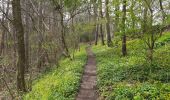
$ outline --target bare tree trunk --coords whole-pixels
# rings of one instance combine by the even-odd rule
[[[154,11],[150,10],[151,15],[150,18],[150,29],[151,35],[150,40],[151,40],[149,48],[149,52],[148,57],[149,55],[149,59],[152,63],[153,59],[153,54],[155,43],[154,35],[153,28],[152,23],[153,25],[153,12]]]
[[[99,27],[100,27],[100,29],[101,41],[102,45],[105,45],[104,38],[103,29],[103,25],[101,23]]]
[[[26,12],[25,17],[25,27],[26,25],[25,30],[25,61],[26,59],[25,64],[26,71],[30,70],[29,69],[29,40],[30,26],[29,28],[30,25],[29,20],[29,16]],[[28,0],[26,0],[24,1],[25,5],[24,3],[25,7],[26,10],[27,8],[29,12],[30,9],[28,4]]]
[[[148,27],[147,25],[148,29],[149,36],[147,40],[146,39],[148,48],[147,54],[148,58],[150,61],[152,65],[153,57],[154,49],[156,38],[154,37],[153,24],[153,10],[151,6],[152,6],[152,2],[150,1],[145,0],[145,4],[146,3],[148,8],[150,12],[150,14],[148,22]]]
[[[159,0],[160,7],[162,14],[163,19],[162,17],[162,20],[164,24],[165,20],[166,15],[163,7],[163,3],[162,0]]]
[[[98,36],[99,25],[97,24],[98,20],[97,7],[99,6],[96,5],[97,1],[98,0],[91,0],[92,4],[93,4],[93,8],[94,16],[93,18],[95,23],[95,27],[93,33],[94,31],[95,37],[95,45],[99,44],[98,43],[98,38],[99,34]]]
[[[25,72],[25,50],[24,35],[24,30],[22,22],[21,13],[21,9],[20,0],[13,0],[12,3],[13,18],[14,18],[13,24],[16,30],[17,39],[18,51],[18,56],[17,71],[17,87],[18,91],[25,92],[26,92],[25,80],[24,76]]]
[[[98,33],[99,27],[98,23],[96,26],[95,35],[95,45],[99,44],[98,43],[98,38],[99,34]]]
[[[42,65],[43,67],[45,56],[45,51],[44,51],[42,46],[44,41],[44,36],[45,30],[43,22],[44,21],[43,12],[43,2],[41,2],[43,1],[39,2],[39,7],[38,11],[40,15],[38,18],[38,31],[39,29],[38,34],[39,32],[38,39],[39,37],[38,46],[38,63],[37,67],[40,72],[41,70]]]
[[[120,5],[119,7],[120,3],[118,0],[116,3],[115,1],[115,31],[113,32],[119,32],[119,21],[120,13],[119,15]]]
[[[144,9],[143,19],[142,26],[142,32],[144,35],[147,30],[147,23],[146,25],[147,21],[147,13],[148,15],[147,11],[148,13],[148,8],[146,6]]]
[[[1,43],[0,47],[0,57],[2,55],[4,48],[5,35],[5,33],[3,29],[1,40],[1,41],[0,45]]]
[[[110,31],[110,21],[109,10],[108,3],[109,5],[109,0],[105,0],[106,12],[106,20],[107,20],[106,24],[107,36],[107,43],[108,47],[111,47],[112,45],[112,43]]]
[[[4,44],[6,31],[5,26],[6,28],[5,21],[5,15],[3,13],[2,18],[1,25],[3,26],[2,29],[2,33],[0,47],[0,56],[1,56],[3,52],[5,47],[5,42]],[[5,1],[3,0],[1,2],[2,6],[1,4],[2,7],[2,10],[5,12]],[[6,13],[8,13],[9,8],[7,4],[7,12]]]
[[[126,30],[126,26],[125,28],[126,24],[125,26],[126,22],[125,24],[126,20],[126,0],[123,0],[123,12],[122,25],[123,26],[122,29],[123,33],[122,40],[122,52],[123,56],[126,56],[127,54],[126,41],[126,32],[125,34]]]
[[[163,7],[162,2],[162,0],[159,0],[160,7],[162,15],[162,18],[163,28],[165,23],[166,14]],[[160,35],[161,37],[163,32],[161,30]]]
[[[70,58],[72,57],[70,56],[68,48],[66,42],[65,37],[65,33],[64,20],[64,16],[62,12],[60,10],[61,22],[60,23],[62,27],[61,32],[61,38],[63,49],[65,49],[66,52],[66,56]]]
[[[135,28],[135,21],[136,23],[135,18],[136,17],[134,12],[135,2],[136,1],[132,0],[132,4],[130,8],[131,12],[132,25],[133,32]]]
[[[104,38],[103,27],[102,23],[99,25],[100,29],[101,41],[102,45],[105,45]],[[101,21],[103,18],[102,5],[102,0],[99,0],[99,6],[100,4],[99,9],[99,10]]]

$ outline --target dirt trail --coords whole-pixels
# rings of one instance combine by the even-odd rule
[[[76,100],[97,100],[98,95],[97,97],[96,87],[97,83],[96,70],[96,62],[95,57],[91,49],[91,47],[88,47],[86,51],[87,51],[88,56],[88,60],[86,65],[84,71],[82,78],[81,84],[78,94],[76,98]]]

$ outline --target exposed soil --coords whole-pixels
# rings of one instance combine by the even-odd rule
[[[81,84],[78,94],[76,98],[76,100],[97,100],[98,95],[97,94],[97,90],[96,86],[97,84],[96,69],[96,62],[95,57],[90,47],[88,47],[86,51],[87,51],[88,56],[88,60],[86,65],[84,71],[82,78]]]

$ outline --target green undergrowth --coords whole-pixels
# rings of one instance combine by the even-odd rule
[[[162,37],[160,37],[158,41],[156,43],[156,47],[160,47],[166,45],[164,44],[170,43],[170,33],[169,32],[165,32]]]
[[[80,52],[76,52],[74,60],[64,59],[59,62],[59,66],[56,66],[55,69],[52,70],[38,79],[34,81],[32,89],[32,91],[27,94],[22,98],[25,100],[74,100],[74,98],[78,90],[80,83],[80,79],[82,75],[83,70],[83,66],[84,66],[86,62],[87,56],[86,57],[85,47],[84,47],[82,48],[81,48]]]
[[[152,64],[147,61],[146,56],[146,46],[145,46],[143,41],[139,39],[129,40],[127,42],[128,55],[126,57],[122,57],[121,50],[121,46],[115,46],[112,48],[108,48],[107,46],[103,46],[99,45],[93,47],[93,50],[96,55],[97,63],[97,73],[98,81],[97,79],[100,96],[101,99],[110,100],[170,100],[170,44],[168,41],[169,36],[170,38],[170,33],[166,33],[165,35],[161,37],[158,41],[159,42],[166,43],[163,45],[155,48],[154,53],[154,59]],[[121,42],[117,42],[120,43],[121,45]]]

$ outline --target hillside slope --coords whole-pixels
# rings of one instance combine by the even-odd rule
[[[101,46],[101,45],[93,47],[93,51],[95,52],[97,60],[97,68],[98,86],[100,95],[100,99],[111,100],[145,100],[143,99],[152,100],[169,100],[170,98],[170,32],[168,32],[162,37],[157,41],[155,50],[154,51],[154,63],[152,64],[149,63],[146,58],[146,50],[143,48],[146,48],[142,40],[137,39],[133,40],[128,40],[127,45],[128,52],[128,56],[124,57],[122,57],[121,52],[121,41],[119,42],[120,46],[111,48],[109,48],[105,46]]]
[[[84,64],[85,65],[87,57],[86,56],[85,48],[81,48],[83,49],[81,51],[76,53],[75,55],[75,59],[73,60],[65,59],[61,61],[60,62],[59,66],[52,70],[47,74],[43,75],[41,78],[36,80],[33,85],[32,90],[31,92],[25,95],[23,99],[26,100],[74,100],[74,99],[79,88],[81,76],[82,76],[83,68]]]

